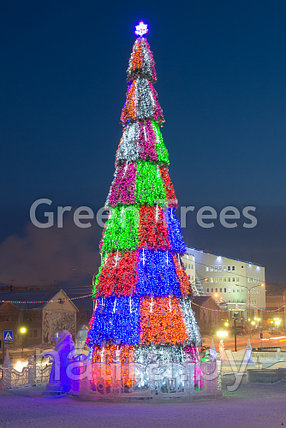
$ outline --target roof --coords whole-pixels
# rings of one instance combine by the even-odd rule
[[[79,299],[75,299],[86,294],[86,292],[81,293],[77,290],[70,289],[66,288],[59,288],[57,289],[49,289],[51,290],[43,289],[26,290],[4,291],[0,291],[0,307],[4,302],[1,301],[10,301],[17,307],[23,309],[33,309],[42,308],[61,290],[65,292],[70,299],[72,299],[72,303],[80,310],[92,310],[92,300],[91,296]],[[20,303],[25,302],[27,303]]]
[[[192,300],[194,304],[201,306],[202,306],[213,309],[219,309],[219,307],[215,301],[212,297],[213,296],[193,296]]]
[[[261,267],[263,267],[263,266],[255,262],[247,261],[232,257],[225,256],[219,255],[215,253],[208,251],[203,250],[192,247],[186,247],[186,254],[193,254],[187,250],[192,250],[200,253],[213,255],[217,257],[227,258],[228,259],[238,261],[243,263],[250,264]]]

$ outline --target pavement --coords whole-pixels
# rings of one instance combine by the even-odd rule
[[[183,428],[187,427],[202,428],[210,427],[215,428],[260,428],[268,427],[273,428],[286,426],[286,383],[277,383],[275,384],[242,384],[237,391],[232,393],[225,391],[222,398],[214,399],[204,399],[190,403],[168,402],[161,403],[151,402],[114,403],[108,402],[85,402],[66,397],[62,398],[54,398],[44,397],[40,388],[32,388],[0,393],[0,428],[7,428],[29,427],[34,428],[50,427],[64,428],[68,427],[125,428]]]

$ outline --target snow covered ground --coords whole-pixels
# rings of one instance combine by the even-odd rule
[[[265,384],[254,385],[250,384],[243,385],[234,393],[224,393],[224,397],[214,400],[204,400],[187,403],[173,403],[169,402],[161,403],[125,403],[83,402],[68,398],[51,398],[43,397],[39,389],[29,389],[10,392],[0,393],[0,428],[24,427],[39,428],[43,427],[56,428],[68,427],[125,428],[172,428],[176,427],[181,428],[189,427],[200,428],[212,427],[227,428],[245,428],[268,427],[272,428],[286,426],[286,382],[273,385]]]

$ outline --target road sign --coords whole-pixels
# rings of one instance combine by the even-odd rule
[[[5,342],[9,342],[13,341],[13,331],[11,330],[7,330],[9,331],[4,331],[3,336]]]

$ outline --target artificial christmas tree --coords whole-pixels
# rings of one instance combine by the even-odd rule
[[[200,334],[191,307],[192,288],[180,257],[186,252],[176,214],[177,202],[168,170],[169,158],[160,129],[164,120],[163,113],[158,101],[158,97],[153,85],[156,81],[156,74],[152,52],[144,35],[148,32],[147,26],[141,22],[136,28],[135,32],[138,36],[134,44],[127,72],[128,88],[126,101],[122,113],[123,134],[116,155],[116,170],[106,203],[109,214],[100,246],[102,262],[94,284],[93,296],[95,300],[94,312],[90,323],[87,342],[91,349],[93,362],[136,362],[145,363],[156,362],[161,363],[186,361],[186,350],[195,349],[200,345]]]

